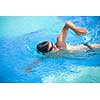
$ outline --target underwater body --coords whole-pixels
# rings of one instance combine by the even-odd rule
[[[100,17],[98,16],[26,16],[19,17],[17,16],[1,16],[0,19],[0,82],[3,83],[99,83],[100,81],[100,50],[94,51],[96,52],[87,52],[79,53],[75,55],[66,54],[62,57],[52,57],[48,58],[43,56],[43,55],[37,53],[36,46],[39,42],[46,40],[51,41],[55,43],[56,39],[58,35],[62,29],[66,21],[72,21],[76,26],[85,28],[89,31],[86,35],[80,36],[76,36],[74,32],[71,30],[69,30],[68,35],[66,41],[66,43],[73,45],[77,45],[87,43],[93,44],[94,43],[100,44]]]

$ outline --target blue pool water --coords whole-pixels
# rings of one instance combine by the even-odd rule
[[[61,30],[65,23],[65,22],[69,20],[73,22],[78,26],[87,28],[88,30],[88,34],[83,36],[76,36],[74,32],[70,30],[69,31],[68,37],[66,40],[67,43],[74,45],[76,45],[88,42],[91,43],[100,43],[100,17],[98,16],[69,16],[43,16],[39,17],[41,16],[30,17],[32,16],[25,17],[25,16],[21,17],[15,16],[16,17],[2,16],[0,18],[0,81],[1,83],[6,82],[4,83],[11,82],[21,82],[19,83],[26,82],[32,82],[36,83],[49,82],[49,83],[54,82],[62,83],[75,82],[79,83],[88,82],[86,83],[93,82],[100,82],[100,52],[99,50],[94,52],[82,53],[74,55],[67,55],[63,57],[51,58],[46,58],[42,56],[43,55],[37,53],[35,48],[37,43],[45,40],[49,40],[55,42],[58,34]]]

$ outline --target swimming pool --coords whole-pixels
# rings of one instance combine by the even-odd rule
[[[91,52],[87,53],[83,53],[72,56],[68,55],[66,57],[50,58],[46,58],[42,56],[43,55],[37,53],[35,48],[37,43],[45,40],[49,40],[55,42],[58,34],[61,30],[66,21],[70,20],[76,24],[78,26],[84,27],[88,29],[88,34],[83,36],[76,36],[74,32],[70,30],[66,42],[73,45],[81,44],[86,42],[93,43],[100,43],[100,17],[98,16],[33,16],[27,16],[20,17],[16,16],[11,17],[7,16],[1,16],[0,19],[0,82],[3,83],[13,82],[18,83],[24,83],[22,82],[29,83],[45,83],[43,82],[50,83],[70,83],[68,82],[75,83],[90,83],[94,82],[99,83],[100,81],[100,51]]]

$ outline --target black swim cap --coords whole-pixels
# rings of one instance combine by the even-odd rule
[[[53,48],[53,43],[51,41],[52,47],[48,50],[49,45],[49,41],[45,41],[40,43],[39,43],[36,48],[37,48],[37,51],[43,53],[44,54],[51,51]]]

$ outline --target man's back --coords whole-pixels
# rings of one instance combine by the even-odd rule
[[[87,46],[83,44],[79,45],[71,46],[73,45],[67,45],[67,48],[68,52],[74,53],[81,52],[85,52],[91,49]],[[89,44],[89,46],[93,49],[100,49],[100,44]]]

